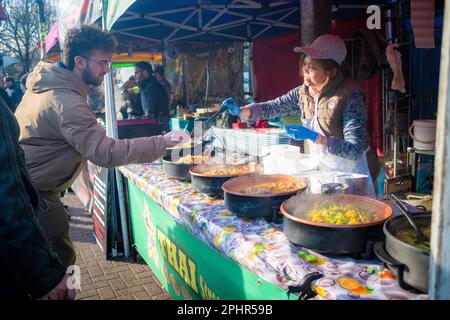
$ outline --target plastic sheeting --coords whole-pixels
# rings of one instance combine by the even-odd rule
[[[182,100],[187,104],[196,104],[201,106],[205,105],[207,78],[209,78],[208,103],[220,103],[225,97],[235,97],[241,102],[243,98],[243,44],[238,42],[224,43],[212,46],[204,46],[198,49],[190,48],[181,48],[179,56],[176,59],[167,61],[166,72],[166,76],[173,86],[175,94],[175,102],[178,98]]]

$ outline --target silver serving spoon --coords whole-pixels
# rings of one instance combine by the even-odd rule
[[[397,206],[400,210],[401,212],[407,219],[413,228],[416,234],[417,239],[416,243],[421,243],[429,241],[428,237],[427,237],[423,234],[421,230],[414,221],[412,217],[410,216],[409,211],[405,206],[402,201],[397,198],[394,194],[388,194],[388,196]]]

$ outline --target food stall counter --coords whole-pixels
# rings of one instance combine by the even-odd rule
[[[222,199],[209,197],[204,194],[195,192],[189,183],[167,178],[160,165],[153,163],[123,166],[119,169],[128,180],[129,201],[132,233],[139,252],[175,299],[181,299],[299,299],[294,295],[289,293],[292,288],[298,287],[306,276],[316,272],[323,276],[314,282],[314,289],[317,294],[313,299],[338,300],[347,300],[370,299],[378,300],[401,299],[427,299],[427,295],[408,291],[401,288],[395,276],[383,266],[379,260],[357,260],[347,257],[326,256],[311,250],[297,246],[289,242],[282,230],[282,225],[259,218],[248,218],[237,216],[227,210]],[[214,261],[219,257],[223,259],[223,267]],[[192,257],[199,257],[196,264]],[[216,283],[209,286],[204,283]],[[192,236],[188,241],[186,235]],[[201,250],[205,253],[198,256]]]

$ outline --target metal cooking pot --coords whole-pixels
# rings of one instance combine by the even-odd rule
[[[222,185],[227,181],[232,178],[240,176],[260,173],[262,171],[262,167],[256,163],[247,163],[242,165],[234,165],[202,164],[192,167],[189,171],[191,175],[191,180],[192,186],[195,191],[215,196],[223,194]],[[217,175],[206,175],[207,172],[216,169],[229,169],[233,167],[240,166],[250,166],[252,172],[243,174]]]
[[[283,216],[283,231],[288,239],[292,242],[300,246],[313,249],[323,253],[352,255],[356,258],[362,257],[367,258],[371,257],[373,244],[381,240],[383,236],[382,229],[383,224],[392,214],[392,208],[381,202],[367,197],[352,195],[322,195],[314,194],[312,195],[301,195],[295,196],[286,201],[282,204],[280,209]],[[309,220],[307,213],[315,207],[326,206],[331,204],[346,205],[352,205],[368,212],[376,212],[379,218],[374,222],[364,224],[350,225],[341,225],[320,223]]]
[[[170,161],[170,158],[166,157],[165,156],[162,160],[164,173],[166,174],[168,178],[173,178],[178,179],[184,181],[190,181],[191,177],[189,171],[191,167],[195,166],[195,164],[181,164],[174,162]]]
[[[406,289],[414,288],[426,293],[428,290],[428,279],[430,252],[408,244],[402,241],[394,236],[400,231],[409,230],[413,230],[407,219],[403,215],[399,215],[390,219],[384,224],[383,231],[386,236],[385,244],[381,242],[376,244],[374,249],[375,253],[397,277],[401,286]],[[431,212],[424,212],[422,213],[411,213],[411,215],[418,226],[422,228],[431,226]]]
[[[223,184],[222,188],[224,192],[224,199],[226,208],[235,214],[250,217],[264,217],[272,221],[278,221],[282,219],[279,213],[280,204],[297,193],[303,192],[308,186],[307,181],[304,179],[281,174],[274,174],[272,175],[262,175],[237,177],[229,180]],[[299,187],[294,190],[269,194],[251,194],[243,192],[244,189],[264,183],[276,183],[279,182],[289,182],[298,184]]]

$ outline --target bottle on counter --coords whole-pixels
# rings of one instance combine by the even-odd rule
[[[184,114],[183,107],[181,105],[177,105],[176,108],[176,114],[177,118],[182,118]]]

